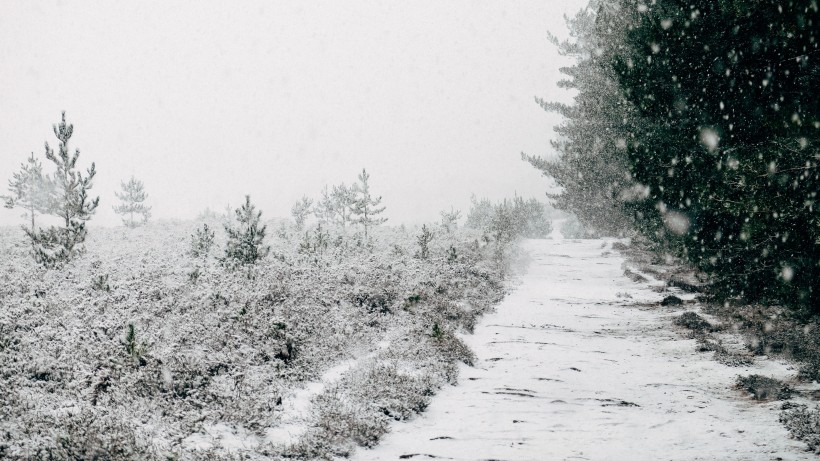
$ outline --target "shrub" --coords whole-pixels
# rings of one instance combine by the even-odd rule
[[[782,400],[788,400],[793,392],[792,388],[783,382],[773,378],[754,374],[747,376],[738,376],[735,384],[735,388],[748,391],[752,395],[755,400],[767,400],[771,399]]]
[[[211,230],[207,224],[203,224],[202,228],[196,229],[195,233],[191,235],[191,243],[190,252],[193,257],[207,257],[209,254],[214,242],[215,234],[213,230]]]
[[[820,453],[820,407],[815,407],[812,411],[805,405],[793,405],[786,403],[783,411],[780,416],[780,420],[786,427],[794,438],[802,441],[807,444],[809,449],[816,453]]]

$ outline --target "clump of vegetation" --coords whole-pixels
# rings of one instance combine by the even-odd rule
[[[794,390],[787,384],[774,378],[754,374],[747,376],[738,376],[734,387],[749,392],[755,400],[768,400],[772,399],[779,400],[789,400]]]
[[[209,228],[208,224],[204,223],[201,228],[196,229],[195,233],[191,235],[190,254],[196,258],[207,258],[213,246],[215,237],[215,232]]]
[[[695,332],[710,332],[719,331],[721,328],[716,327],[695,312],[687,311],[673,320],[673,324],[686,328]]]
[[[432,241],[434,237],[434,233],[425,225],[422,226],[421,233],[417,237],[417,242],[419,249],[416,254],[416,257],[420,259],[428,259],[430,254],[429,246]]]
[[[261,211],[255,211],[255,207],[250,200],[250,196],[246,195],[245,203],[235,210],[236,223],[229,225],[225,225],[227,240],[225,251],[225,261],[240,264],[253,264],[268,255],[270,247],[264,244],[266,225],[260,225]]]
[[[110,292],[111,288],[108,282],[109,277],[107,273],[103,275],[100,275],[92,279],[91,288],[97,291],[101,291]]]
[[[783,406],[783,410],[779,419],[786,426],[793,438],[805,442],[810,450],[817,454],[820,454],[820,406],[810,410],[806,405],[794,405],[787,402]]]

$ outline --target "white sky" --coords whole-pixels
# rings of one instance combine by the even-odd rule
[[[549,142],[557,117],[540,109],[532,97],[567,100],[568,95],[555,86],[562,61],[546,38],[547,31],[566,36],[562,15],[578,11],[587,1],[236,1],[0,1],[0,193],[6,193],[6,181],[32,151],[51,169],[43,154],[43,142],[58,144],[50,128],[64,109],[75,130],[71,148],[80,147],[83,170],[94,160],[98,171],[92,196],[101,196],[101,206],[91,224],[115,225],[120,222],[111,209],[120,183],[132,174],[144,181],[155,218],[192,218],[207,207],[218,210],[237,205],[247,192],[264,213],[263,217],[288,216],[292,203],[302,195],[317,196],[324,184],[352,183],[363,166],[370,172],[373,191],[382,196],[392,223],[438,220],[438,212],[451,206],[466,211],[471,193],[496,199],[508,196],[542,197],[549,183],[519,157],[521,152],[551,156]],[[0,225],[23,223],[20,210],[0,209]]]

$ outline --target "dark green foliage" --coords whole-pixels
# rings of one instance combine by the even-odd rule
[[[87,232],[85,224],[93,215],[99,203],[99,198],[89,199],[88,192],[92,187],[92,181],[96,173],[94,162],[84,175],[75,168],[80,154],[79,148],[70,155],[68,143],[73,133],[73,125],[67,124],[64,111],[61,123],[53,126],[54,133],[60,142],[58,154],[45,143],[45,152],[47,159],[53,162],[57,169],[53,176],[54,194],[49,213],[60,218],[64,223],[62,227],[51,226],[49,229],[25,230],[34,245],[34,257],[37,262],[48,268],[56,267],[70,260],[84,250],[83,245]]]
[[[264,244],[266,225],[260,226],[261,211],[256,212],[250,200],[250,196],[246,194],[246,201],[241,207],[235,210],[236,224],[224,226],[228,237],[225,250],[225,261],[241,264],[253,264],[267,255],[271,248]]]
[[[621,0],[624,42],[613,51],[613,66],[623,93],[645,121],[640,130],[629,130],[626,153],[634,179],[650,190],[642,211],[648,236],[671,244],[701,268],[713,274],[720,289],[728,295],[810,305],[820,310],[820,297],[815,285],[820,276],[820,223],[815,203],[820,181],[817,156],[820,139],[820,62],[816,58],[820,44],[820,19],[816,1],[659,1],[647,8],[638,8],[636,2]]]
[[[585,10],[570,21],[575,41],[560,44],[562,53],[578,57],[577,64],[562,71],[572,79],[562,85],[579,90],[573,106],[540,102],[544,108],[566,115],[567,122],[559,128],[561,161],[552,163],[530,157],[525,158],[554,178],[565,190],[557,199],[557,205],[576,213],[584,224],[612,233],[625,227],[634,227],[661,249],[682,255],[711,277],[715,294],[725,297],[779,303],[820,311],[820,290],[815,286],[820,277],[820,222],[816,203],[820,180],[818,165],[820,138],[820,23],[817,1],[663,0],[644,3],[633,0],[618,0]]]

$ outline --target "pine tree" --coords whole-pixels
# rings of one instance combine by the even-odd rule
[[[147,197],[142,181],[137,180],[132,176],[127,183],[121,183],[122,193],[115,192],[116,197],[121,200],[121,204],[112,208],[116,213],[122,215],[123,222],[128,228],[133,228],[148,222],[151,215],[150,210],[152,208],[144,203]],[[141,216],[140,220],[135,220],[135,215]]]
[[[375,198],[371,195],[369,183],[369,175],[364,168],[358,176],[359,183],[355,184],[352,189],[354,196],[351,209],[353,218],[352,221],[362,225],[365,231],[365,239],[368,239],[368,232],[369,228],[382,224],[387,221],[387,218],[377,216],[385,210],[385,206],[380,206],[382,197]]]
[[[333,187],[331,194],[331,206],[333,211],[333,215],[337,223],[341,225],[344,230],[352,220],[353,208],[355,200],[355,189],[352,187],[348,187],[344,183]]]
[[[459,210],[455,210],[451,207],[451,211],[440,211],[441,221],[441,226],[449,233],[458,228],[458,222],[461,217],[461,213]]]
[[[45,152],[47,159],[53,162],[58,170],[53,174],[54,192],[54,199],[49,213],[63,220],[63,227],[52,226],[47,230],[26,231],[33,243],[35,260],[47,267],[55,267],[71,259],[84,251],[83,245],[87,232],[85,224],[93,215],[99,203],[99,197],[90,200],[87,193],[92,187],[92,181],[96,173],[94,162],[84,175],[75,168],[80,154],[79,148],[70,155],[68,144],[73,132],[73,125],[66,123],[65,111],[63,112],[61,122],[53,126],[54,133],[60,142],[58,154],[45,143]]]
[[[13,177],[9,182],[9,190],[12,195],[0,197],[5,201],[5,207],[11,209],[15,207],[23,208],[27,212],[23,215],[31,220],[31,232],[35,233],[35,218],[37,214],[48,214],[53,202],[54,184],[49,176],[43,174],[42,165],[32,153],[25,164],[21,164],[20,172],[13,173]]]
[[[335,210],[333,197],[326,185],[322,190],[320,199],[316,203],[315,207],[313,209],[314,214],[320,223],[327,225],[332,224],[335,214]]]
[[[256,211],[250,200],[250,196],[246,194],[246,201],[241,207],[235,210],[236,225],[225,225],[225,229],[228,235],[225,251],[225,260],[241,264],[253,264],[260,259],[264,258],[270,251],[270,247],[264,244],[266,225],[260,226],[261,211]]]
[[[310,215],[313,204],[313,200],[305,196],[303,196],[300,200],[295,203],[291,209],[291,213],[294,219],[297,231],[302,231],[309,215]]]

